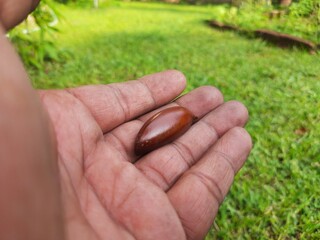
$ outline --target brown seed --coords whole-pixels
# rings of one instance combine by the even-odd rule
[[[146,121],[140,130],[137,136],[135,143],[135,155],[143,155],[173,141],[185,133],[190,127],[197,119],[190,111],[183,107],[178,106],[165,109],[159,112]]]

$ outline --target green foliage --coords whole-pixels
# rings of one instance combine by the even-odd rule
[[[306,17],[317,16],[317,14],[319,14],[320,7],[320,3],[319,0],[300,0],[300,1],[292,3],[292,4],[290,7],[290,14],[297,17]]]
[[[287,22],[292,25],[289,27],[292,29],[296,29],[297,31],[302,32],[302,28],[307,29],[309,33],[314,32],[313,37],[314,41],[320,43],[320,1],[318,0],[300,0],[299,2],[295,3],[292,4],[289,9],[289,15],[290,21]],[[296,24],[295,21],[297,19],[301,19],[302,24]],[[311,34],[308,35],[311,37]]]
[[[50,60],[58,60],[57,52],[54,45],[51,41],[43,40],[42,36],[38,39],[33,38],[28,35],[20,34],[21,33],[16,34],[15,32],[10,35],[11,40],[16,47],[24,63],[28,66],[32,66],[41,69],[43,65],[45,59]]]
[[[26,21],[16,28],[12,30],[9,34],[11,40],[14,44],[18,51],[22,59],[27,66],[35,67],[39,69],[43,68],[44,61],[56,61],[60,60],[61,55],[55,44],[53,38],[53,34],[58,31],[55,26],[58,20],[58,13],[55,7],[50,0],[42,0],[40,4],[36,10],[30,15]]]
[[[182,71],[188,79],[188,90],[204,85],[212,85],[218,87],[223,93],[226,100],[235,99],[244,102],[250,113],[250,120],[246,127],[252,136],[254,144],[253,150],[247,162],[236,178],[236,181],[220,209],[216,222],[220,230],[212,229],[206,240],[219,239],[320,239],[319,225],[320,219],[320,165],[319,161],[320,151],[320,114],[320,65],[319,56],[295,50],[282,50],[255,39],[251,41],[232,32],[224,32],[213,30],[202,22],[206,19],[210,19],[214,14],[223,13],[229,14],[229,9],[219,6],[173,6],[165,4],[133,3],[119,3],[108,8],[95,9],[64,8],[62,14],[69,17],[60,27],[61,32],[56,39],[58,45],[71,51],[73,57],[63,64],[58,62],[46,63],[47,74],[43,75],[31,68],[28,69],[35,86],[39,88],[63,88],[95,83],[102,84],[135,79],[144,75],[167,69],[177,69]]]
[[[94,0],[53,0],[59,3],[61,3],[71,5],[77,7],[85,7],[83,8],[89,7],[93,7],[94,5]],[[111,0],[98,0],[99,4],[100,6],[100,4],[104,4],[108,1],[113,1]]]
[[[70,3],[81,3],[88,2],[88,0],[54,0],[54,1],[65,4]]]
[[[70,2],[70,0],[56,0],[54,1],[61,3],[65,3],[63,4]]]
[[[284,33],[290,34],[318,43],[320,42],[320,27],[320,3],[315,0],[302,0],[301,2],[292,4],[288,10],[288,12],[284,12],[280,17],[271,19],[269,15],[273,8],[272,6],[258,4],[256,3],[249,3],[243,4],[239,7],[222,6],[220,11],[213,13],[212,18],[228,24],[238,26],[246,30],[267,29],[278,31]]]

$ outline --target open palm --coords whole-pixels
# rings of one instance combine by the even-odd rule
[[[49,114],[54,127],[57,141],[59,173],[67,234],[69,239],[202,239],[209,230],[220,204],[226,195],[236,173],[242,166],[251,148],[251,139],[242,127],[247,120],[247,110],[238,102],[223,103],[223,98],[220,92],[212,87],[201,87],[171,102],[175,98],[182,92],[185,86],[184,76],[176,71],[168,71],[144,77],[136,81],[108,85],[88,86],[67,90],[39,91],[42,101]],[[186,107],[201,119],[188,132],[174,142],[152,152],[141,158],[136,157],[133,150],[135,138],[144,121],[158,108],[179,105]]]

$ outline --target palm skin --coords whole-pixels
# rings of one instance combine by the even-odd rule
[[[169,71],[144,77],[136,81],[119,84],[80,87],[75,89],[39,92],[44,107],[48,110],[54,129],[58,152],[58,162],[66,235],[70,239],[202,239],[209,230],[219,206],[231,185],[234,175],[243,164],[251,148],[250,136],[241,128],[247,120],[247,111],[242,105],[236,102],[223,103],[222,93],[211,87],[203,87],[195,90],[172,103],[166,104],[181,93],[185,86],[184,76],[176,71]],[[178,105],[186,107],[201,119],[185,134],[173,143],[163,147],[139,159],[133,152],[134,140],[143,123],[152,113],[146,113],[161,106]]]

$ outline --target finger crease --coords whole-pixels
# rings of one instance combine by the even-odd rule
[[[207,122],[205,121],[199,121],[202,123],[206,126],[209,130],[210,131],[214,134],[212,135],[215,135],[217,139],[221,137],[217,130],[211,125]]]
[[[127,98],[116,85],[113,85],[111,84],[107,86],[113,91],[111,91],[119,104],[119,105],[121,108],[124,117],[124,121],[125,123],[128,119],[129,121],[130,112],[129,105],[130,105],[126,100]]]
[[[166,185],[165,189],[166,189],[171,185],[169,180],[162,174],[160,170],[159,170],[155,167],[151,165],[148,165],[147,168],[149,169],[159,177]],[[146,170],[144,169],[141,171],[146,172]]]
[[[146,88],[148,92],[150,97],[151,97],[151,98],[153,102],[153,104],[152,109],[156,107],[158,105],[156,99],[154,97],[150,88],[146,83],[141,80],[138,80],[139,83],[143,86],[144,86],[145,90]]]
[[[171,145],[176,151],[180,156],[180,157],[184,162],[187,165],[187,169],[190,169],[192,165],[193,162],[195,161],[193,155],[191,154],[191,150],[182,144],[183,143],[178,144],[177,142],[173,142],[172,144],[171,142]],[[191,162],[188,161],[186,157],[185,157],[181,148],[181,145],[187,152],[187,153],[191,158],[192,159]]]
[[[215,179],[210,176],[207,175],[200,172],[192,171],[189,173],[193,175],[207,188],[208,191],[212,196],[219,204],[219,205],[223,202],[223,198],[224,199],[222,190],[220,186]],[[216,189],[217,191],[216,193],[213,189]],[[209,186],[211,185],[208,183],[210,183],[214,186]]]
[[[216,153],[224,159],[227,163],[232,171],[234,176],[235,176],[237,172],[236,168],[233,164],[232,162],[234,161],[226,154],[220,151],[215,150],[211,151]]]
[[[188,221],[184,218],[178,213],[178,215],[180,219],[184,229],[185,229],[186,235],[188,236],[187,239],[192,240],[190,239],[194,239],[194,237],[192,237],[197,235],[195,229],[198,229],[194,227],[194,222],[192,222]],[[187,217],[189,217],[188,215]]]

